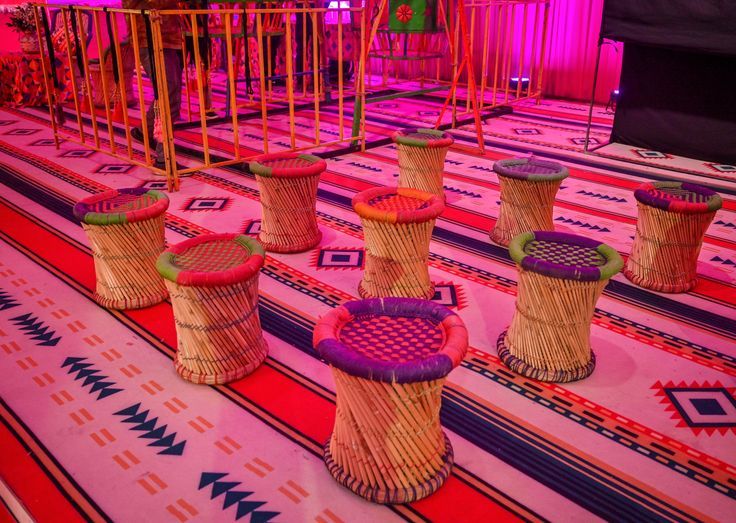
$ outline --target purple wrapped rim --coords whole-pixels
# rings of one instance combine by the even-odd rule
[[[637,201],[645,205],[672,212],[691,214],[714,212],[722,207],[722,198],[718,193],[706,187],[686,182],[663,181],[663,182],[647,183],[643,184],[633,192]],[[678,189],[696,194],[704,198],[703,202],[693,202],[674,197],[662,197],[660,193],[667,189]]]
[[[612,247],[593,239],[568,233],[549,231],[536,231],[523,233],[513,238],[509,246],[509,252],[513,260],[521,267],[532,272],[555,278],[582,281],[596,281],[609,279],[623,268],[623,259]],[[600,266],[579,266],[562,264],[534,257],[525,251],[525,245],[534,240],[566,244],[592,249],[605,258],[606,263]]]
[[[381,382],[413,383],[443,378],[461,362],[467,349],[467,331],[461,319],[453,312],[441,305],[425,300],[410,298],[374,298],[349,302],[331,311],[319,320],[315,328],[313,341],[315,349],[329,364],[353,376]],[[399,316],[425,318],[437,322],[438,328],[444,329],[445,343],[439,351],[427,357],[403,362],[391,362],[371,358],[350,348],[337,338],[343,325],[360,315]]]
[[[538,159],[534,157],[527,158],[514,158],[499,160],[494,163],[493,170],[500,176],[523,180],[544,182],[561,180],[568,177],[569,173],[568,169],[559,163],[545,160]]]

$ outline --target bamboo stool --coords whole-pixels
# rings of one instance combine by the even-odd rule
[[[258,275],[264,261],[264,250],[256,240],[243,235],[229,234],[209,234],[190,239],[171,247],[158,258],[157,270],[164,277],[171,296],[178,340],[178,349],[175,360],[176,370],[184,379],[200,384],[222,384],[236,380],[254,371],[266,358],[268,349],[262,333],[258,312]]]
[[[440,487],[450,473],[453,461],[453,448],[441,429],[439,417],[442,389],[447,375],[462,361],[468,347],[468,335],[462,320],[447,308],[425,300],[402,298],[381,298],[349,302],[331,311],[318,322],[314,331],[314,347],[330,365],[336,384],[336,417],[333,433],[324,448],[324,459],[330,473],[341,484],[369,501],[385,504],[407,503],[430,495]]]
[[[417,189],[390,187],[379,187],[360,192],[352,200],[353,209],[360,216],[364,233],[366,253],[365,273],[358,289],[361,297],[385,297],[390,296],[431,299],[434,294],[434,286],[430,280],[428,268],[429,245],[436,217],[444,210],[444,203],[438,196]]]
[[[695,286],[697,279],[697,261],[705,233],[714,218],[716,211],[722,207],[722,199],[717,193],[707,188],[693,184],[676,182],[643,183],[634,193],[638,208],[638,219],[632,250],[623,272],[626,277],[637,285],[660,292],[675,293],[686,292]]]
[[[509,329],[501,334],[497,343],[498,354],[503,363],[512,370],[525,376],[542,381],[567,382],[582,379],[591,374],[595,366],[595,357],[590,346],[590,325],[598,299],[609,279],[621,270],[623,261],[619,254],[610,246],[585,237],[558,232],[539,231],[522,233],[510,242],[509,251],[519,270],[519,286],[515,312]]]
[[[443,181],[444,165],[447,152],[454,141],[450,134],[438,130],[417,128],[396,131],[392,135],[392,140],[397,144],[399,168],[399,187],[406,187],[418,189],[437,195],[444,201],[445,197]]]
[[[259,156],[249,163],[250,172],[254,173],[259,186],[262,212],[261,231],[258,238],[266,251],[281,253],[294,253],[308,250],[319,244],[322,235],[317,225],[316,212],[316,202],[317,188],[320,174],[326,170],[326,161],[312,155],[287,152]]]
[[[568,169],[558,163],[536,159],[532,157],[501,160],[495,162],[493,169],[497,173],[501,188],[499,217],[490,235],[491,240],[500,245],[507,246],[514,237],[523,232],[541,230],[553,231],[552,213],[556,194],[563,179],[568,176]]]
[[[114,309],[133,309],[147,307],[162,301],[169,295],[155,268],[156,260],[165,247],[164,228],[164,216],[170,202],[164,193],[140,188],[124,188],[105,192],[83,199],[75,205],[73,211],[76,218],[80,220],[90,242],[93,254],[96,280],[95,300],[104,307]]]

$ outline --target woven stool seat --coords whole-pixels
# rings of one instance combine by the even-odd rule
[[[635,284],[657,291],[674,293],[687,291],[693,288],[697,281],[697,261],[705,234],[722,202],[720,195],[710,189],[693,184],[677,182],[645,183],[633,193],[637,201],[638,213],[636,232],[631,252],[624,269],[624,275]]]
[[[364,231],[366,254],[365,272],[359,287],[360,297],[398,297],[431,298],[434,294],[434,287],[429,278],[428,266],[429,244],[436,217],[444,210],[444,204],[440,198],[430,193],[410,188],[380,187],[367,190],[357,194],[352,201],[354,210],[360,216]]]
[[[509,329],[501,334],[497,343],[498,354],[503,363],[518,374],[543,381],[566,382],[586,378],[595,368],[595,358],[590,346],[590,325],[598,299],[609,279],[621,270],[624,261],[611,246],[585,237],[555,232],[539,231],[523,233],[512,240],[509,251],[519,270],[519,286],[515,312]]]
[[[524,232],[539,230],[554,230],[552,215],[555,197],[563,179],[568,176],[567,168],[555,162],[540,160],[532,157],[501,160],[495,162],[493,169],[497,173],[501,188],[499,216],[490,235],[491,240],[506,247],[514,237]]]
[[[468,345],[467,331],[461,319],[447,308],[425,300],[402,298],[384,298],[353,301],[331,311],[317,323],[314,333],[314,347],[330,365],[336,384],[336,416],[334,430],[325,447],[324,459],[329,471],[339,483],[372,502],[389,504],[410,502],[428,496],[440,487],[450,473],[453,461],[452,446],[440,426],[439,416],[442,390],[446,377],[463,359]]]
[[[259,186],[262,213],[261,230],[258,238],[265,250],[280,253],[293,253],[308,250],[319,244],[321,236],[316,217],[316,197],[320,174],[326,170],[326,162],[316,156],[288,152],[259,156],[249,163],[249,169],[255,176]]]
[[[183,378],[195,383],[220,384],[239,379],[256,369],[266,357],[268,349],[262,333],[258,312],[258,275],[264,261],[264,250],[257,241],[244,235],[226,234],[211,234],[197,237],[172,246],[160,256],[156,266],[170,291],[178,340],[178,349],[175,360],[176,370]]]
[[[169,295],[155,268],[156,260],[165,247],[164,228],[164,216],[170,202],[164,193],[140,188],[125,188],[104,192],[84,199],[77,203],[73,210],[75,217],[80,220],[90,242],[93,254],[96,278],[95,300],[104,307],[115,309],[132,309],[150,306],[162,301]]]
[[[397,131],[392,134],[392,139],[397,146],[398,152],[399,174],[399,187],[409,187],[432,193],[444,200],[445,196],[444,191],[443,178],[445,158],[448,150],[455,140],[447,133],[439,130],[418,128],[420,129],[406,129]]]

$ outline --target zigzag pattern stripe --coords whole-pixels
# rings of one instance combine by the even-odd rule
[[[15,307],[20,305],[8,292],[0,290],[0,311]]]
[[[581,194],[592,197],[609,201],[613,201],[621,203],[627,202],[626,198],[620,198],[616,197],[588,191],[582,190],[578,190],[576,194]]]
[[[597,225],[592,225],[588,223],[563,217],[556,217],[555,220],[566,224],[578,226],[584,228],[601,232],[612,232],[606,227],[601,227]]]
[[[465,196],[467,196],[473,198],[481,198],[481,195],[470,191],[463,190],[456,188],[447,186],[443,186],[444,189],[451,192]]]
[[[100,391],[96,400],[100,400],[122,391],[124,389],[115,388],[116,383],[109,380],[108,376],[102,375],[99,370],[91,368],[92,364],[86,362],[87,358],[71,357],[67,357],[62,364],[62,368],[69,367],[68,374],[77,373],[75,381],[84,378],[83,387],[92,385],[89,391],[90,394]]]
[[[253,491],[239,491],[234,488],[242,484],[240,482],[226,481],[219,481],[229,473],[203,472],[201,475],[198,491],[210,485],[212,486],[211,500],[224,494],[223,511],[237,504],[237,508],[235,516],[236,521],[250,514],[250,523],[267,523],[280,514],[279,512],[256,510],[267,503],[263,501],[244,500],[252,495]]]
[[[29,313],[9,319],[14,323],[32,339],[40,341],[36,345],[45,346],[55,346],[61,340],[61,336],[55,337],[56,332],[43,324],[45,323]]]
[[[151,439],[155,440],[147,445],[153,447],[165,447],[156,454],[163,455],[182,455],[186,444],[186,440],[175,443],[176,431],[170,434],[166,434],[167,425],[157,426],[158,417],[149,418],[149,410],[141,411],[141,402],[114,413],[114,415],[125,416],[122,422],[125,423],[135,424],[129,429],[136,431],[143,431],[139,438]]]

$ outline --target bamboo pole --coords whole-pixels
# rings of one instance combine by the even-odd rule
[[[78,96],[76,78],[74,71],[73,61],[71,52],[72,44],[69,34],[68,25],[69,21],[68,16],[68,7],[61,7],[60,10],[62,16],[63,30],[66,46],[66,52],[69,65],[71,71],[70,78],[70,82],[72,86],[72,92],[78,127],[78,131],[81,142],[85,145],[85,134]]]
[[[47,63],[44,56],[41,61],[45,90],[46,90],[47,102],[55,147],[58,150],[60,146],[56,117],[54,113],[54,107],[58,102],[57,98],[58,94],[55,86],[50,78],[50,72],[48,68],[52,68],[56,65],[49,63],[47,68]],[[43,6],[35,6],[34,10],[34,20],[36,28],[37,39],[41,50],[45,48],[45,40],[42,35],[41,30],[41,24],[40,17],[38,13],[38,9],[47,9]]]
[[[138,40],[137,17],[129,14],[130,30],[129,40],[132,44],[134,56],[134,64],[137,82],[139,106],[141,113],[141,126],[143,138],[145,161],[147,164],[151,164],[150,144],[149,135],[153,131],[148,129],[148,124],[146,116],[146,109],[142,76],[141,71],[142,66],[140,56],[140,45]],[[154,78],[150,81],[156,81]],[[106,101],[106,105],[110,102]]]

